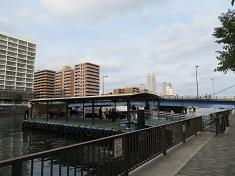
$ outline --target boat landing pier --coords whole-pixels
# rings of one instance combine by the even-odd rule
[[[146,110],[149,109],[150,103],[154,103],[160,106],[160,97],[154,94],[143,93],[141,94],[110,95],[100,96],[79,97],[59,98],[37,99],[31,100],[31,110],[25,115],[25,119],[23,124],[23,128],[35,129],[54,132],[60,132],[68,134],[73,134],[77,135],[95,137],[93,138],[109,136],[122,133],[123,132],[128,132],[138,129],[137,123],[131,122],[131,117],[134,111],[137,116],[137,109],[142,108]]]

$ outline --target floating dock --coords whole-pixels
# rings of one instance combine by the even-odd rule
[[[71,135],[75,135],[81,137],[97,138],[109,136],[119,134],[124,132],[125,131],[109,128],[104,128],[93,126],[87,125],[83,125],[67,123],[63,123],[47,121],[33,120],[25,120],[23,123],[23,129],[29,129],[46,131],[56,133],[67,134]]]

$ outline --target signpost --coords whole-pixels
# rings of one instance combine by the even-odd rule
[[[114,140],[114,158],[118,158],[122,156],[123,156],[123,149],[122,145],[123,141],[122,143],[122,138],[120,137],[115,139]]]

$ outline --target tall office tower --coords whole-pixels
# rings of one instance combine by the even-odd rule
[[[70,97],[74,96],[74,70],[69,66],[63,66],[62,70],[56,73],[55,76],[55,82],[54,97]]]
[[[100,87],[100,67],[101,66],[90,63],[81,63],[83,64],[75,65],[74,72],[75,78],[74,85],[75,91],[74,89],[75,95],[76,96],[92,96],[99,95]]]
[[[162,95],[175,96],[176,94],[175,90],[173,88],[171,83],[167,82],[163,82],[162,85]]]
[[[146,87],[147,85],[146,89],[149,90],[150,93],[156,93],[156,83],[155,74],[153,73],[147,73],[147,76],[146,79],[147,77],[146,81],[147,79]]]
[[[0,32],[0,89],[16,90],[23,91],[32,91],[33,85],[34,64],[36,52],[36,45],[34,42],[7,34],[6,33]]]
[[[64,94],[62,90],[62,72],[60,71],[58,72],[56,72],[55,75],[54,91],[54,97],[57,98],[63,97]]]
[[[54,93],[55,77],[56,72],[51,70],[40,70],[42,71],[35,72],[34,75],[34,97],[37,98],[50,98],[54,97]]]

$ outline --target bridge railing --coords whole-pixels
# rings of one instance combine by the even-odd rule
[[[167,150],[181,142],[184,142],[189,137],[197,134],[197,132],[202,131],[202,117],[194,117],[196,118],[183,119],[159,126],[155,127],[151,127],[127,133],[112,136],[90,141],[46,151],[28,155],[3,161],[0,161],[0,175],[24,176],[31,175],[75,175],[100,175],[104,176],[115,175],[127,175],[127,173],[158,155],[162,153],[165,155]]]
[[[174,96],[170,96],[164,95],[165,96],[160,96],[164,99],[171,99],[188,100],[186,99],[190,100],[192,99],[207,100],[219,100],[223,101],[221,100],[228,101],[235,101],[235,96],[176,96],[178,95]]]

